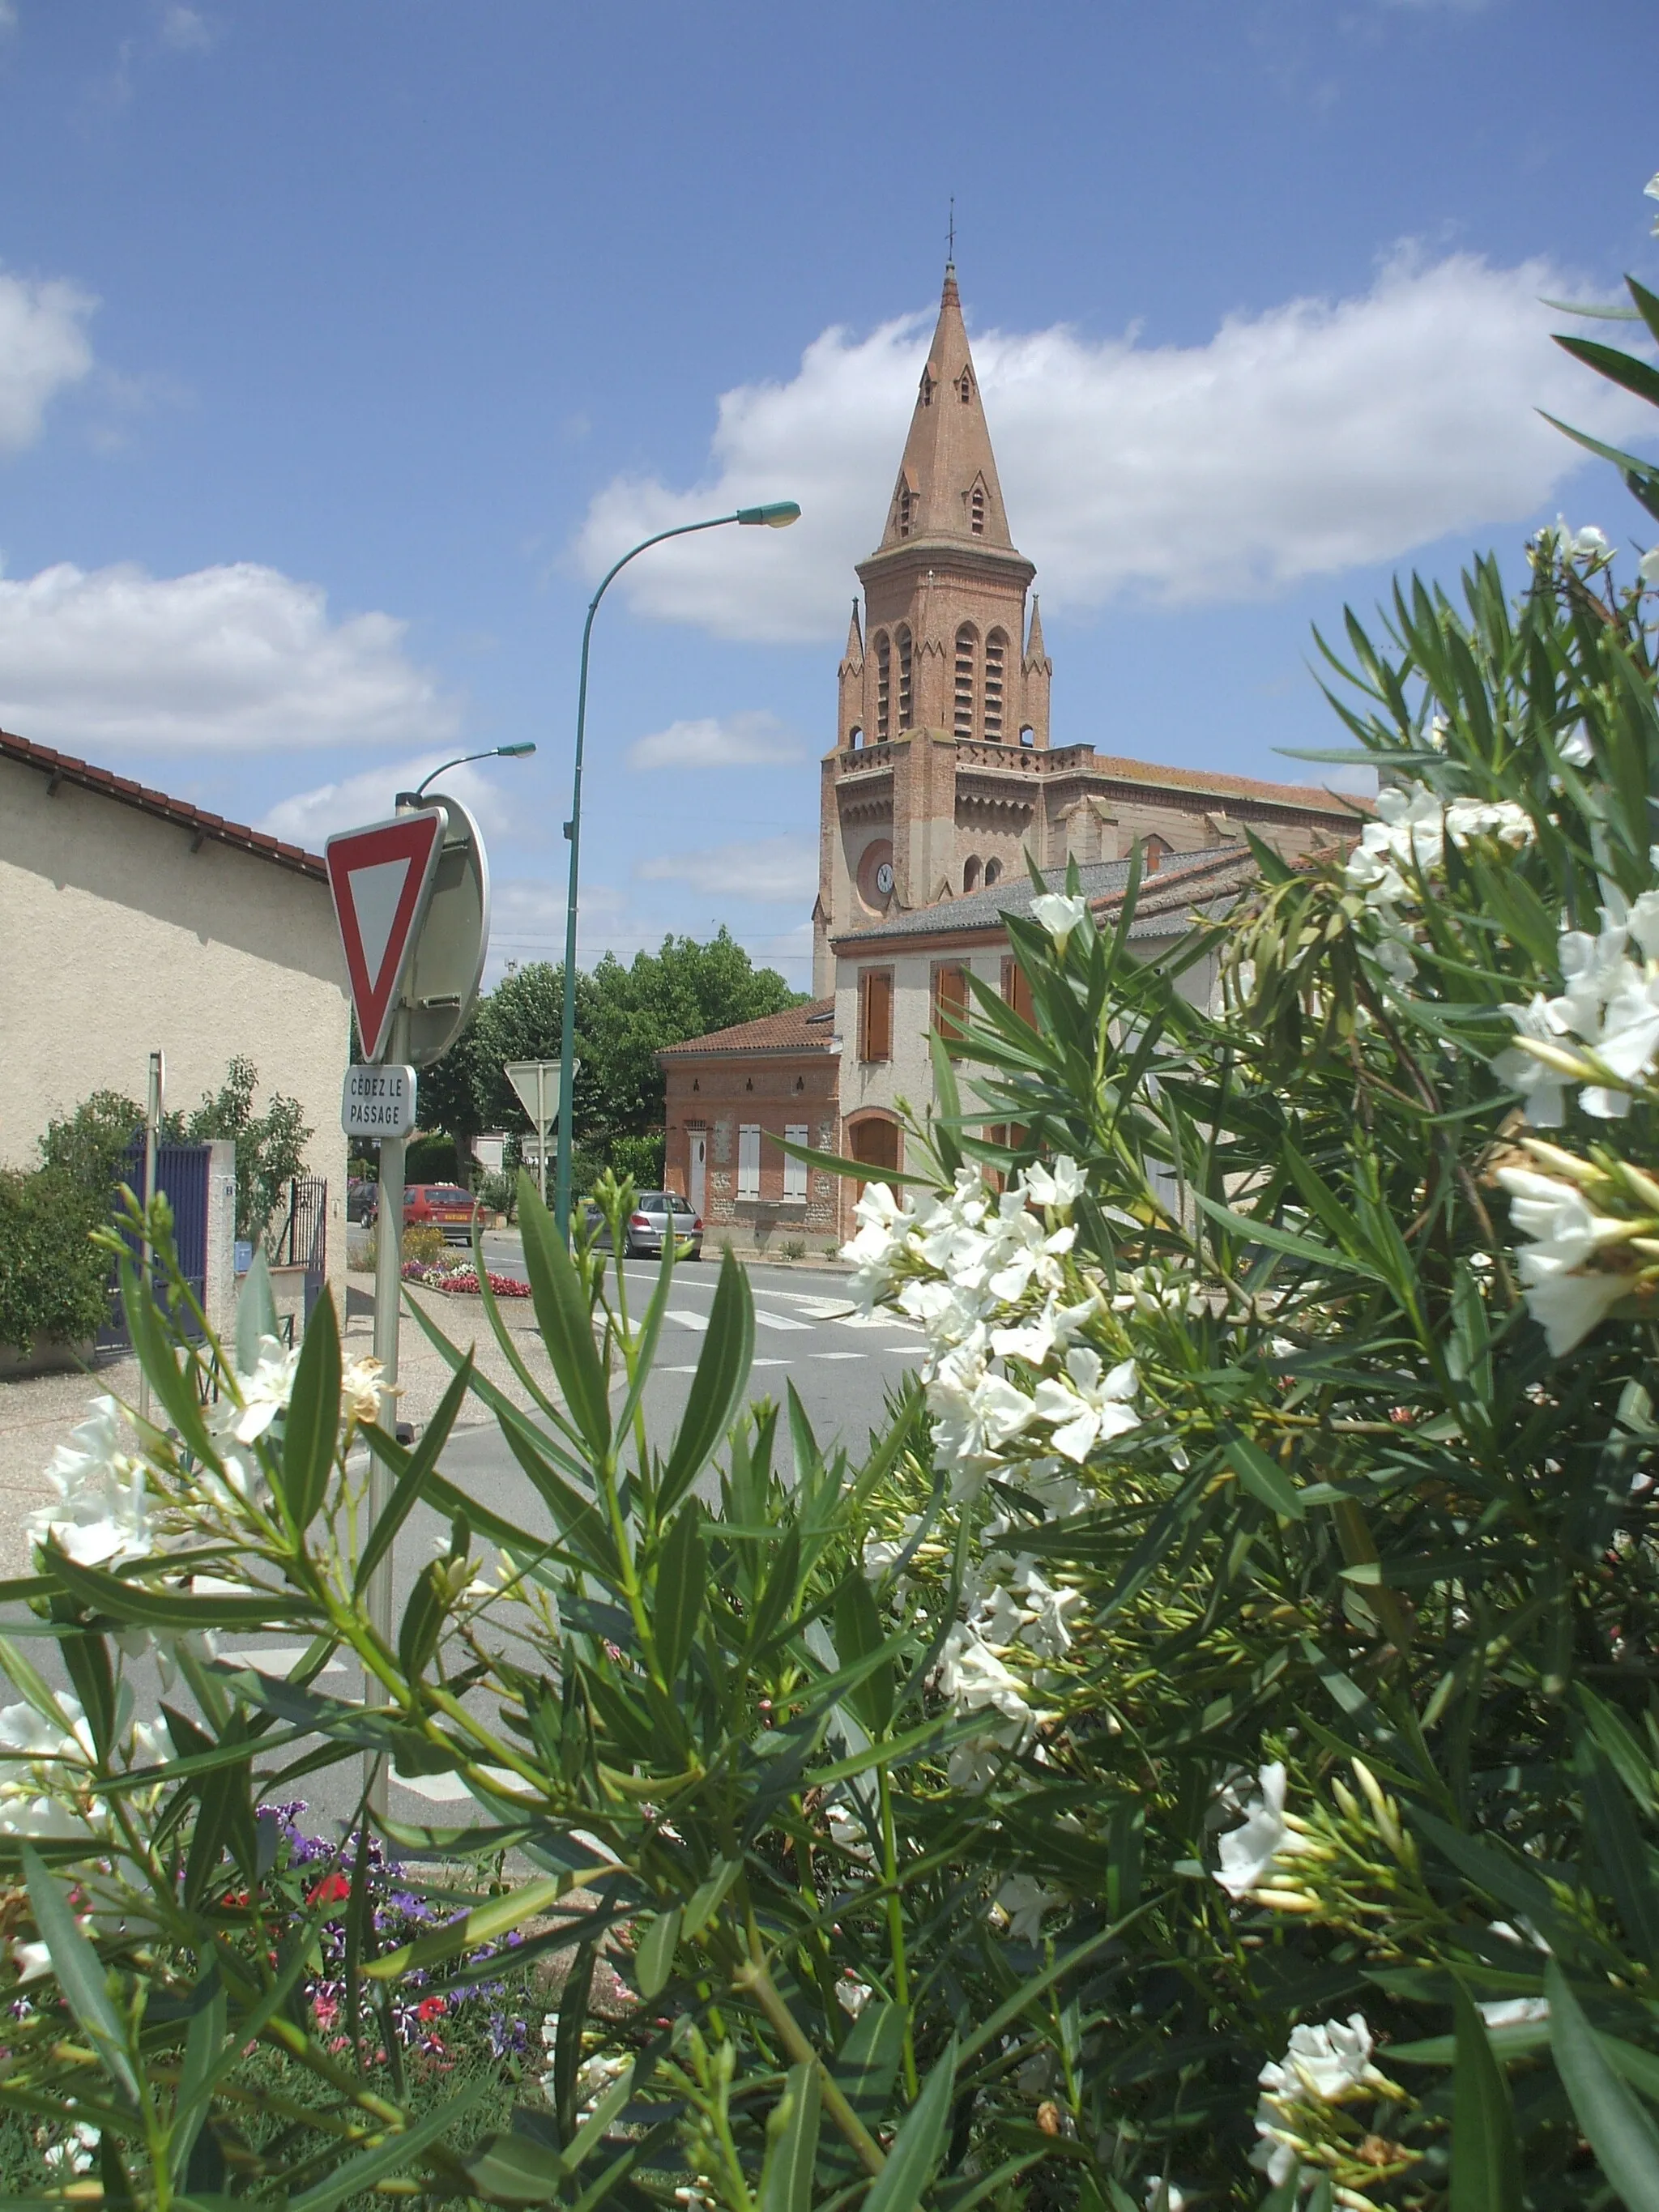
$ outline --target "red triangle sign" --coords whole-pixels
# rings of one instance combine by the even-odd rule
[[[440,809],[424,809],[331,837],[325,846],[325,859],[364,1058],[374,1062],[383,1051],[397,994],[428,902],[446,818]]]

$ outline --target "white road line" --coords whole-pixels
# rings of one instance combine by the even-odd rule
[[[434,1802],[451,1802],[469,1797],[471,1793],[462,1776],[451,1772],[404,1778],[394,1765],[391,1771],[392,1779],[403,1790]],[[489,1778],[504,1786],[520,1787],[520,1779],[507,1770],[492,1767],[483,1770]]]
[[[665,1318],[699,1333],[705,1333],[709,1326],[709,1316],[684,1309],[667,1309],[665,1313]]]
[[[860,1360],[866,1356],[863,1352],[854,1351],[836,1351],[814,1353],[810,1356],[820,1360],[835,1361]]]
[[[757,1310],[754,1316],[757,1325],[784,1331],[811,1332],[811,1322]]]
[[[867,1314],[850,1314],[839,1318],[839,1325],[851,1328],[898,1328],[915,1335],[921,1332],[915,1325],[883,1313]]]
[[[792,1363],[787,1359],[777,1358],[763,1358],[752,1359],[750,1363],[751,1368],[769,1368],[787,1366]]]
[[[926,1346],[921,1344],[905,1343],[889,1343],[877,1348],[882,1351],[895,1355],[910,1357],[920,1357],[925,1355]]]

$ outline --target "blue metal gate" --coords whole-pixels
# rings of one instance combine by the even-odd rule
[[[174,1240],[181,1269],[198,1304],[203,1302],[205,1290],[210,1146],[205,1143],[163,1143],[157,1151],[156,1188],[167,1195],[173,1211]],[[130,1344],[117,1270],[111,1267],[108,1318],[96,1341],[100,1351],[125,1350]],[[142,1197],[144,1182],[145,1138],[141,1131],[130,1145],[118,1177]],[[123,1230],[135,1267],[140,1260],[139,1240],[130,1229]],[[194,1334],[198,1327],[186,1311],[180,1317]],[[158,1283],[158,1293],[166,1297],[165,1287]]]

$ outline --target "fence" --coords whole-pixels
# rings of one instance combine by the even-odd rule
[[[327,1182],[324,1177],[303,1176],[289,1179],[286,1194],[265,1232],[264,1250],[268,1264],[273,1267],[301,1268],[305,1271],[304,1316],[307,1320],[323,1286],[326,1273]]]

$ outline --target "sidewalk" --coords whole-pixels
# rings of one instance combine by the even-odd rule
[[[137,1360],[127,1356],[99,1366],[90,1372],[48,1375],[0,1382],[0,1577],[17,1577],[32,1571],[27,1516],[55,1495],[46,1472],[57,1447],[85,1417],[89,1399],[106,1394],[129,1406],[137,1404],[141,1374]],[[416,1290],[415,1294],[453,1344],[475,1350],[478,1372],[506,1390],[515,1403],[529,1406],[526,1393],[490,1331],[479,1299]],[[429,1421],[451,1380],[452,1371],[406,1310],[401,1327],[398,1419],[421,1430]],[[524,1364],[540,1387],[556,1398],[551,1367],[536,1330],[531,1300],[501,1300],[500,1310]],[[344,1345],[346,1357],[368,1355],[373,1348],[373,1299],[354,1285],[348,1288]],[[458,1415],[457,1429],[489,1425],[495,1418],[479,1399],[470,1395]]]

